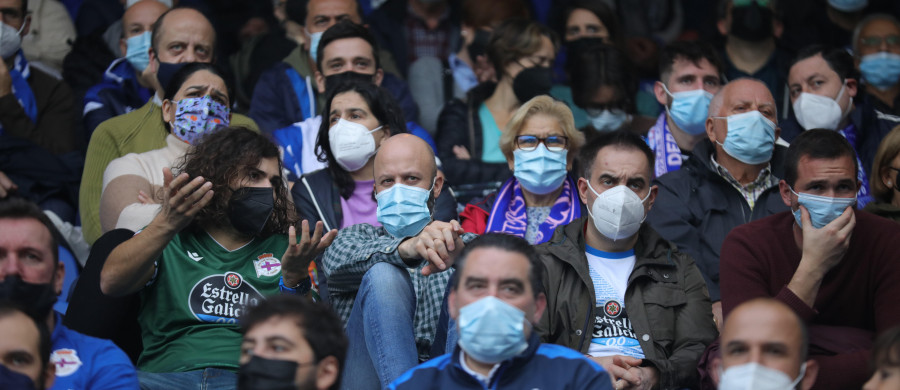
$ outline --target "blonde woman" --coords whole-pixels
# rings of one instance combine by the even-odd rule
[[[566,105],[547,96],[538,96],[525,103],[513,115],[499,141],[499,145],[513,176],[504,183],[498,191],[468,205],[460,216],[463,228],[468,232],[480,234],[488,232],[504,232],[522,237],[534,245],[549,240],[556,226],[564,225],[580,217],[584,213],[574,179],[569,176],[577,150],[584,144],[584,135],[574,127],[572,113]]]

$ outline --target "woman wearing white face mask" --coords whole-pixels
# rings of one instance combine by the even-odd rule
[[[380,226],[376,216],[377,204],[373,196],[374,180],[373,164],[375,152],[383,140],[395,134],[407,132],[402,112],[397,104],[387,91],[371,83],[365,83],[344,81],[328,92],[322,112],[323,120],[319,130],[316,147],[319,160],[327,164],[326,168],[303,175],[293,186],[292,195],[299,214],[313,223],[322,220],[328,229],[338,229],[360,223],[367,223]],[[456,218],[455,202],[449,192],[444,191],[438,198],[435,207],[435,220],[449,221]]]
[[[857,97],[859,76],[854,66],[853,58],[843,49],[832,49],[819,45],[806,48],[800,51],[791,66],[788,81],[794,117],[780,123],[782,138],[790,143],[801,131],[819,128],[837,131],[847,139],[856,152],[861,168],[857,179],[863,183],[857,196],[858,202],[861,208],[874,199],[870,192],[870,181],[874,179],[870,170],[877,149],[881,141],[892,128],[900,124],[894,117],[882,115],[869,105],[853,98]]]
[[[584,214],[574,179],[569,176],[575,155],[584,143],[584,135],[575,129],[571,113],[564,103],[555,101],[548,96],[539,96],[525,103],[514,115],[500,139],[500,146],[514,175],[503,184],[498,191],[467,205],[460,217],[462,229],[472,233],[503,232],[523,237],[532,244],[538,244],[549,240],[556,226],[564,225],[580,217]]]

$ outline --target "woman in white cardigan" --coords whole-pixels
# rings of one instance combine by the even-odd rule
[[[175,166],[177,161],[184,156],[191,144],[200,141],[203,136],[230,124],[230,92],[221,71],[211,64],[191,63],[176,72],[166,89],[161,112],[169,132],[166,138],[167,145],[162,148],[138,154],[132,153],[116,159],[109,164],[104,173],[100,209],[100,220],[103,233],[118,228],[124,228],[136,231],[149,224],[160,208],[158,203],[162,196],[159,192],[163,185],[162,168]]]

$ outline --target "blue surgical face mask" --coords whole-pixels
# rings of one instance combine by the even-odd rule
[[[861,58],[860,66],[860,70],[867,84],[879,89],[883,90],[895,85],[900,81],[900,55],[894,53],[882,52],[866,55]]]
[[[313,61],[317,63],[317,52],[320,41],[324,32],[310,33],[310,55]]]
[[[626,122],[630,120],[630,116],[623,110],[619,109],[606,109],[602,110],[594,109],[587,109],[586,112],[594,129],[601,131],[613,131],[622,127]]]
[[[528,151],[517,148],[514,152],[514,175],[525,190],[537,195],[547,194],[559,188],[565,179],[567,172],[567,150],[555,151],[549,151],[542,142],[535,150]]]
[[[840,11],[845,12],[854,12],[862,10],[868,5],[868,0],[828,0],[827,3],[832,7]]]
[[[144,33],[131,37],[126,40],[126,45],[127,49],[125,58],[138,73],[143,72],[147,67],[149,63],[149,50],[151,43],[151,31],[145,31]]]
[[[770,160],[774,149],[775,138],[775,124],[764,116],[757,110],[723,117],[713,117],[727,120],[728,131],[724,144],[716,141],[725,151],[730,156],[744,163],[752,165],[761,164]]]
[[[383,226],[387,232],[396,238],[411,237],[417,235],[431,221],[432,215],[428,205],[429,198],[434,186],[434,180],[430,190],[398,183],[376,195],[377,209],[376,213],[377,219]]]
[[[671,93],[663,83],[664,91],[673,98],[671,107],[666,107],[667,112],[678,127],[682,130],[691,135],[698,135],[705,132],[705,124],[708,114],[708,107],[713,96],[708,92],[702,89]]]
[[[797,193],[791,187],[791,192],[797,195],[799,204],[805,206],[809,214],[813,227],[819,229],[826,225],[844,213],[847,207],[851,207],[855,205],[857,200],[856,197],[848,198],[840,198],[821,196],[804,193]],[[793,213],[798,226],[802,228],[802,213],[799,207]]]
[[[459,330],[459,344],[461,349],[478,362],[492,364],[498,363],[511,358],[521,353],[527,349],[528,345],[524,332],[525,322],[525,313],[517,308],[508,304],[493,296],[487,296],[460,308],[457,322]]]

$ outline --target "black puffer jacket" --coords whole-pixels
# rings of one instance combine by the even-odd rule
[[[465,203],[473,197],[485,196],[495,190],[512,175],[507,163],[485,163],[480,160],[483,151],[482,138],[482,126],[478,113],[479,107],[494,91],[496,84],[490,83],[483,83],[470,90],[465,101],[454,99],[445,106],[438,118],[436,138],[438,153],[442,163],[442,168],[450,185],[454,187],[460,202]],[[472,158],[467,160],[458,159],[453,152],[453,146],[465,146]]]
[[[711,141],[704,140],[694,147],[693,156],[684,163],[680,170],[668,173],[653,181],[659,188],[655,202],[648,215],[648,222],[662,237],[677,244],[680,250],[690,255],[695,261],[706,281],[710,297],[714,302],[720,300],[719,275],[720,249],[728,233],[736,226],[790,209],[781,200],[778,186],[770,188],[758,197],[752,210],[740,192],[719,175],[715,170],[710,159],[713,148]],[[770,162],[773,176],[780,179],[784,177],[784,161],[787,148],[777,144]]]

